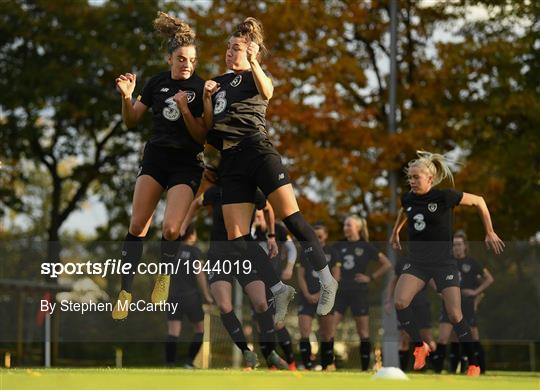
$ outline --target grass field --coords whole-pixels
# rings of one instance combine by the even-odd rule
[[[411,374],[409,381],[371,380],[372,374],[353,372],[283,372],[260,370],[249,372],[228,369],[220,370],[145,369],[104,369],[0,369],[0,389],[386,389],[540,389],[540,374],[528,372],[494,372],[479,378],[468,378],[464,376],[452,375]]]

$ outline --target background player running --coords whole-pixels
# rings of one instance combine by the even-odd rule
[[[214,303],[208,288],[207,276],[205,272],[195,267],[195,261],[204,264],[204,259],[200,250],[196,245],[198,235],[192,224],[187,229],[180,246],[178,256],[181,263],[178,274],[172,274],[168,302],[177,303],[177,311],[173,313],[167,312],[167,324],[168,332],[166,346],[166,362],[168,366],[174,366],[176,362],[177,343],[182,330],[182,319],[184,314],[194,326],[194,334],[188,349],[188,356],[183,364],[184,368],[194,368],[193,362],[199,351],[203,341],[204,327],[203,323],[204,317],[202,294],[207,303]],[[190,262],[186,266],[185,262]]]
[[[221,169],[223,192],[223,211],[229,240],[233,241],[235,251],[240,257],[246,250],[246,242],[249,238],[252,217],[254,208],[253,201],[257,186],[261,189],[274,208],[276,214],[301,244],[314,268],[318,271],[322,286],[320,299],[317,312],[321,314],[328,314],[333,306],[338,285],[326,264],[324,254],[312,229],[300,212],[288,174],[282,163],[281,158],[268,139],[265,116],[268,104],[273,94],[272,81],[261,68],[260,61],[266,51],[261,23],[253,18],[248,18],[237,26],[228,42],[225,59],[228,69],[234,71],[205,82],[204,107],[204,119],[208,129],[208,142],[222,151]]]
[[[346,240],[335,243],[334,247],[341,264],[339,271],[339,288],[334,308],[336,327],[342,320],[349,306],[356,323],[357,332],[360,338],[360,351],[361,367],[365,372],[369,367],[371,348],[369,329],[369,307],[368,284],[382,276],[391,269],[392,265],[389,259],[369,242],[369,233],[366,220],[356,215],[351,215],[344,221],[343,230]],[[370,275],[366,275],[368,263],[373,260],[377,260],[380,264],[379,268]]]
[[[273,257],[268,259],[268,263],[263,260],[264,267],[258,269],[261,273],[263,280],[267,286],[267,295],[269,307],[276,311],[276,302],[271,288],[273,284],[272,281],[279,281],[279,274],[283,278],[280,268],[280,261],[283,257],[282,252],[285,251],[288,257],[294,256],[291,266],[293,268],[296,257],[296,248],[288,236],[285,229],[282,225],[275,223],[273,209],[268,201],[265,208],[261,210],[256,210],[251,232],[252,239],[260,245],[266,252],[273,253],[267,250],[273,246],[277,247],[277,254]],[[297,370],[294,354],[292,339],[288,330],[284,323],[285,313],[279,314],[274,314],[276,335],[277,340],[283,352],[283,356],[288,365],[289,370]],[[288,240],[292,247],[295,254],[291,254],[291,249],[284,245],[283,240]],[[261,350],[266,349],[265,345],[261,343]],[[274,272],[268,269],[269,265],[273,268]]]
[[[466,205],[475,206],[480,213],[486,233],[485,244],[499,255],[503,250],[504,244],[493,229],[490,214],[486,204],[482,197],[450,189],[433,188],[447,177],[452,179],[452,174],[443,156],[427,152],[419,151],[418,158],[409,162],[406,171],[411,191],[403,194],[401,198],[401,205],[390,241],[395,249],[401,249],[399,235],[401,228],[407,223],[409,242],[408,250],[409,254],[396,285],[394,300],[400,325],[409,335],[415,346],[414,354],[415,358],[414,369],[418,370],[424,367],[426,358],[431,350],[426,342],[422,341],[410,304],[412,300],[431,278],[433,279],[438,290],[441,294],[450,321],[459,340],[464,344],[468,357],[472,357],[467,374],[475,377],[481,373],[474,352],[472,331],[461,311],[461,296],[459,286],[459,272],[455,261],[452,256],[453,208],[458,205]]]
[[[453,252],[454,258],[457,262],[458,269],[460,273],[461,303],[462,314],[470,326],[475,346],[475,353],[482,373],[485,373],[485,361],[482,347],[479,341],[479,334],[476,311],[476,299],[494,282],[494,278],[487,268],[483,267],[480,263],[468,255],[468,245],[466,235],[463,231],[459,231],[454,234],[453,243]],[[452,339],[449,356],[450,360],[450,373],[455,373],[461,357],[469,358],[461,354],[460,344],[452,333],[452,327],[447,313],[443,304],[441,311],[441,316],[437,349],[434,354],[433,360],[436,373],[442,371],[448,342]],[[465,359],[461,359],[462,367],[462,373],[467,365]]]
[[[312,360],[311,345],[309,338],[312,332],[312,325],[316,312],[317,303],[319,299],[320,289],[320,285],[317,274],[305,256],[301,256],[297,274],[298,284],[301,294],[298,298],[298,319],[301,338],[300,343],[300,350],[304,367],[308,370],[314,369],[314,365]],[[319,322],[320,360],[322,369],[325,370],[334,363],[334,337],[335,331],[334,316],[333,312],[318,318]],[[338,262],[338,256],[334,248],[326,243],[328,236],[327,228],[321,224],[314,225],[314,230],[324,251],[326,260],[335,278],[341,263]]]
[[[130,226],[123,245],[122,256],[123,261],[131,263],[132,269],[122,276],[121,290],[112,315],[117,320],[128,317],[126,302],[131,302],[133,272],[140,261],[143,249],[142,240],[147,234],[155,209],[163,192],[167,192],[167,204],[164,215],[161,248],[161,261],[174,262],[179,243],[177,241],[181,224],[198,187],[203,169],[198,155],[203,149],[199,135],[204,124],[201,118],[203,111],[202,100],[204,81],[194,73],[197,59],[194,33],[190,26],[177,19],[160,12],[154,23],[155,29],[167,39],[169,71],[160,73],[149,80],[144,87],[140,96],[133,103],[132,96],[136,83],[136,74],[127,73],[119,76],[116,80],[117,88],[122,97],[122,115],[125,125],[130,128],[138,124],[147,110],[151,107],[154,133],[146,144],[140,170],[137,176],[133,198]],[[170,277],[166,275],[159,275],[152,293],[152,302],[157,303],[166,301],[169,288]],[[124,304],[121,309],[119,302]]]

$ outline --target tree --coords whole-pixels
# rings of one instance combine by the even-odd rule
[[[14,211],[34,216],[43,214],[43,227],[50,245],[48,252],[49,259],[58,259],[59,230],[68,217],[90,193],[101,194],[104,187],[120,193],[126,190],[116,187],[115,177],[126,167],[133,168],[133,159],[140,146],[141,132],[126,131],[121,120],[119,99],[114,87],[114,79],[120,73],[129,71],[136,72],[141,80],[165,67],[157,38],[151,32],[153,19],[159,7],[157,1],[133,2],[117,0],[94,6],[83,1],[35,1],[0,2],[1,59],[0,86],[3,92],[0,99],[1,121],[2,160],[9,162],[11,170],[2,170],[2,180],[11,185],[9,189],[3,188],[3,203]],[[42,186],[46,191],[45,197],[28,198],[29,188]]]

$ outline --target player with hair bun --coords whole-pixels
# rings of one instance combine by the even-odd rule
[[[131,294],[133,278],[132,270],[136,270],[142,256],[143,247],[142,240],[147,234],[154,212],[163,192],[167,194],[161,241],[161,262],[175,262],[179,246],[178,240],[181,224],[199,186],[203,170],[200,154],[203,150],[204,139],[199,137],[204,125],[202,118],[204,81],[195,73],[197,54],[194,32],[188,24],[160,11],[154,22],[155,30],[166,39],[169,69],[150,78],[137,99],[131,99],[136,85],[136,75],[131,73],[121,74],[116,80],[117,89],[121,95],[123,122],[129,128],[136,126],[141,120],[145,112],[150,108],[152,112],[154,134],[146,144],[135,186],[129,229],[124,241],[121,260],[131,264],[132,269],[122,276],[121,290],[112,314],[113,319],[120,320],[128,316],[127,308],[132,298]],[[168,296],[170,275],[158,275],[151,297],[154,303],[166,302]]]

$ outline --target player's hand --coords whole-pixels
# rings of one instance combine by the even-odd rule
[[[121,94],[123,98],[129,98],[132,96],[136,83],[136,74],[127,73],[125,74],[121,74],[116,80],[116,88]]]
[[[485,242],[487,249],[492,249],[495,253],[496,254],[500,254],[503,252],[505,245],[504,243],[498,236],[494,231],[487,233],[485,238]]]
[[[256,62],[257,60],[257,53],[258,55],[260,49],[258,44],[254,43],[256,42],[251,41],[248,45],[246,52],[247,52],[247,58],[250,63]]]
[[[278,246],[275,237],[271,237],[267,239],[268,248],[269,252],[269,258],[274,258],[278,253]]]
[[[392,233],[392,235],[390,239],[390,242],[394,250],[402,250],[400,242],[399,235],[396,233]]]
[[[188,94],[184,91],[180,90],[174,95],[173,99],[180,110],[182,112],[189,110],[188,103]]]
[[[281,278],[282,281],[287,281],[291,279],[293,274],[293,268],[291,264],[287,264],[287,267],[282,271]]]
[[[361,283],[369,283],[371,280],[372,279],[368,276],[362,273],[356,273],[354,279],[356,282]]]
[[[307,300],[309,304],[317,304],[319,300],[319,294],[309,294],[311,295],[307,296]]]
[[[220,84],[216,82],[213,80],[207,80],[204,85],[204,87],[203,98],[204,98],[208,99],[209,98],[220,89]]]
[[[210,295],[205,295],[205,300],[207,304],[214,304],[214,300],[212,296]]]
[[[476,291],[472,289],[462,289],[461,291],[461,295],[467,297],[472,297],[477,295]]]

